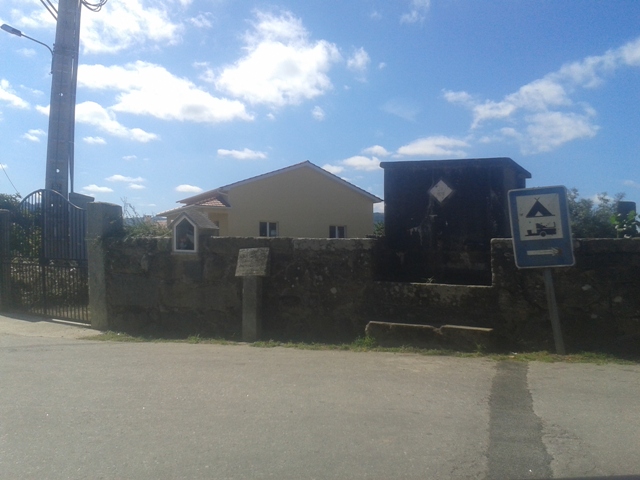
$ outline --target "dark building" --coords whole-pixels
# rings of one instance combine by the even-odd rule
[[[490,252],[491,238],[511,237],[507,196],[508,190],[526,187],[526,179],[532,177],[529,172],[509,158],[474,159],[386,162],[381,163],[384,173],[385,221],[386,248],[391,252],[384,267],[385,275],[390,279],[415,282],[429,282],[464,284],[491,284]]]

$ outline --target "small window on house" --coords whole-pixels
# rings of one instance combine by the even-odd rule
[[[175,249],[178,251],[195,251],[195,228],[193,224],[186,219],[183,219],[175,228]]]
[[[332,226],[334,225],[330,226],[330,231],[329,238],[346,238],[346,226]]]
[[[260,222],[259,227],[259,236],[264,237],[278,237],[278,229],[277,222]]]

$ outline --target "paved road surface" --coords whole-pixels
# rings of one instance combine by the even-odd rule
[[[502,362],[409,355],[254,348],[246,345],[132,344],[78,340],[88,332],[81,327],[0,317],[0,479],[199,479],[381,479],[550,478],[640,474],[640,366],[607,366]]]

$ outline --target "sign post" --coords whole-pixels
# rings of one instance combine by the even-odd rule
[[[544,276],[545,288],[557,354],[565,355],[565,351],[551,271],[551,267],[571,266],[575,264],[570,226],[566,188],[562,186],[547,187],[512,190],[508,192],[510,218],[516,267],[521,268],[544,268]]]

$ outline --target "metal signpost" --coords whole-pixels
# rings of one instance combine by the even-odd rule
[[[550,267],[574,266],[575,261],[573,251],[573,243],[570,229],[567,193],[565,186],[545,187],[512,190],[508,192],[510,218],[516,266],[520,268],[544,268],[544,282],[557,354],[565,355],[565,351]]]

